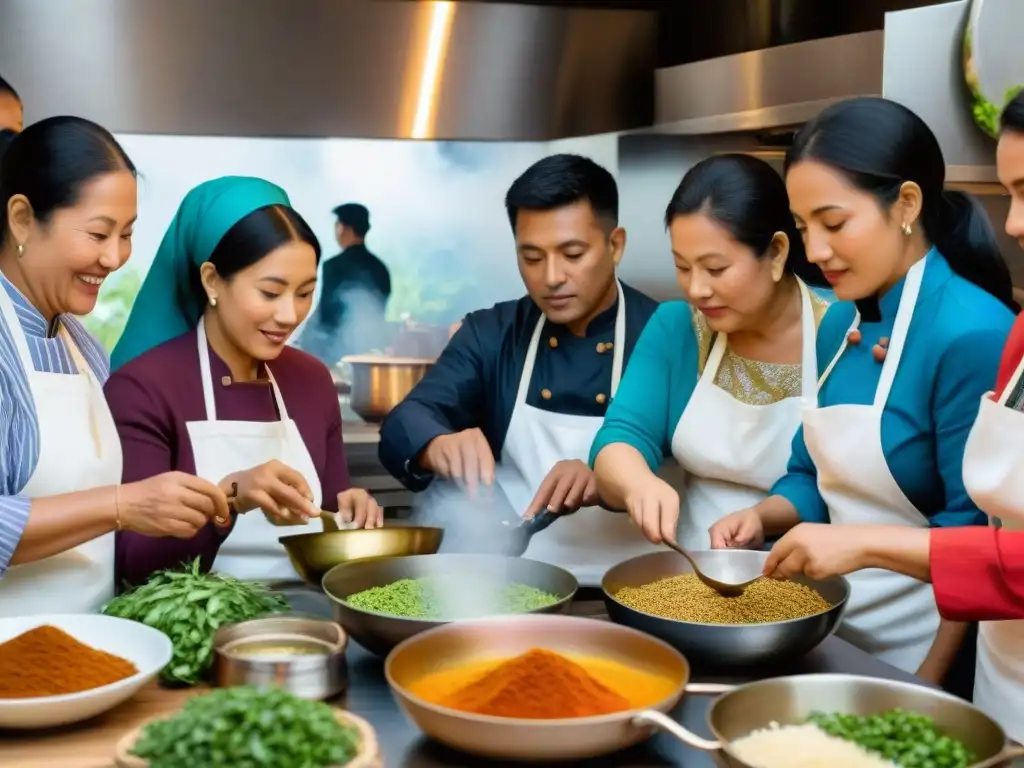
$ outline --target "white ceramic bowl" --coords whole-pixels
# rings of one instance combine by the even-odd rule
[[[0,619],[0,644],[41,625],[49,625],[60,629],[86,645],[121,657],[133,663],[139,671],[132,677],[88,691],[71,694],[23,699],[0,699],[0,729],[26,729],[52,727],[81,721],[101,714],[130,698],[155,677],[171,659],[173,650],[171,640],[162,632],[137,622],[96,614],[62,614]]]

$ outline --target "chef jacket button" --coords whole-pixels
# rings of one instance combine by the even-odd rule
[[[606,395],[602,393],[601,393],[597,395],[595,399],[598,404],[604,404],[606,401]]]
[[[541,396],[545,401],[551,399],[552,395],[551,391],[545,388],[540,391]]]
[[[848,344],[855,345],[859,344],[862,339],[862,334],[859,329],[854,329],[849,332],[847,336],[847,340]]]
[[[555,336],[551,336],[549,339],[549,346],[552,348],[557,348],[558,344],[558,340]]]
[[[232,384],[232,380],[230,376],[224,376],[221,380],[221,384],[224,386],[229,386]]]
[[[606,342],[605,345],[605,351],[610,351],[612,350],[614,345],[613,342]]]
[[[886,347],[879,344],[875,344],[872,349],[873,356],[876,361],[880,363],[884,362],[887,352]]]
[[[606,350],[606,344],[603,342],[599,342],[596,346],[596,350],[599,354],[603,354]]]

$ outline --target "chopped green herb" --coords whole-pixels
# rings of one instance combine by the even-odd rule
[[[815,712],[808,720],[830,735],[852,742],[891,761],[902,768],[966,768],[974,762],[974,757],[962,742],[941,733],[930,717],[898,708],[878,714],[866,716]]]
[[[558,602],[561,598],[530,586],[519,584],[494,585],[470,584],[453,579],[424,578],[420,579],[403,579],[384,586],[374,587],[349,596],[344,602],[360,610],[403,617],[436,620],[479,617],[494,614],[523,613],[538,610]],[[459,595],[467,595],[464,602],[459,599]]]
[[[149,762],[149,768],[229,768],[248,766],[263,768],[329,768],[346,765],[358,754],[358,729],[339,723],[331,707],[321,702],[303,700],[278,689],[243,686],[221,689],[190,699],[176,715],[145,726],[131,753]]]
[[[263,585],[243,581],[218,573],[202,574],[198,557],[193,563],[182,570],[168,570],[155,573],[147,583],[116,597],[104,607],[102,613],[139,622],[164,632],[174,643],[173,658],[160,674],[164,682],[194,685],[201,681],[213,661],[213,634],[223,625],[249,620],[271,613],[287,610],[289,606],[284,597],[270,591]]]

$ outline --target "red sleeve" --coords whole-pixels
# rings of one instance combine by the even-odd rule
[[[988,527],[933,528],[930,537],[930,563],[933,586],[939,610],[944,618],[955,621],[1024,620],[1024,532],[1010,531]]]
[[[327,441],[324,477],[321,479],[322,497],[322,509],[333,513],[338,510],[338,494],[350,488],[350,481],[343,440],[340,404],[333,381],[327,371],[325,394],[327,409],[325,423],[327,427],[326,437]]]
[[[1005,345],[999,368],[995,393],[999,396],[1008,383],[1013,374],[1024,355],[1024,313],[1020,313],[1015,321]]]

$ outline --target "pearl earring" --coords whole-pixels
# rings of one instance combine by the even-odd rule
[[[216,307],[217,305],[217,299],[214,295],[209,298],[210,307]]]
[[[902,225],[902,231],[904,235],[908,237],[912,235],[913,231],[911,227],[908,223],[904,222]]]
[[[19,243],[17,247],[17,255],[20,260],[24,255],[24,245]]]

